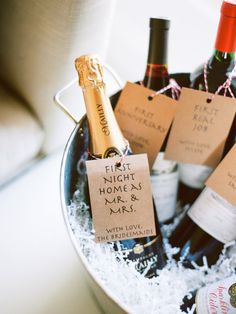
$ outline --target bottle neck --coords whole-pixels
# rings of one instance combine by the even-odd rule
[[[234,64],[235,60],[235,56],[236,56],[235,52],[229,52],[231,53],[224,52],[218,51],[220,50],[215,50],[214,53],[214,57],[220,62],[230,63]]]
[[[167,65],[163,64],[147,64],[145,75],[143,82],[144,86],[151,89],[156,91],[161,89],[167,85],[168,83],[168,70]]]
[[[90,134],[90,152],[94,155],[99,158],[103,158],[112,157],[115,155],[120,155],[124,152],[125,148],[125,142],[122,134],[117,122],[109,99],[106,93],[104,86],[89,86],[83,89],[83,94],[85,102]]]
[[[150,64],[157,64],[161,65],[167,64],[167,59],[168,39],[168,29],[156,28],[150,28],[149,45],[148,56],[147,63]]]
[[[168,37],[168,29],[156,28],[150,28],[149,48],[148,55],[147,65],[143,82],[144,86],[154,90],[158,90],[164,87],[168,84],[168,72],[167,59]]]
[[[208,65],[210,70],[213,69],[217,71],[218,72],[220,72],[228,74],[232,71],[235,65],[235,59],[236,55],[235,51],[233,52],[224,52],[220,51],[217,49],[215,49],[213,54],[209,61]]]
[[[217,33],[215,44],[215,50],[211,61],[212,65],[223,64],[228,70],[232,70],[234,66],[235,62],[236,42],[236,4],[230,3],[226,1],[222,5],[221,10],[221,14],[219,23]]]

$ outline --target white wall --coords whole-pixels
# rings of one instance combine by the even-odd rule
[[[146,63],[149,37],[149,17],[167,17],[171,19],[171,24],[169,42],[169,72],[191,71],[197,66],[209,58],[213,50],[220,12],[221,0],[180,0],[176,1],[172,0],[118,0],[116,6],[107,57],[107,61],[111,64],[124,80],[129,80],[134,81],[143,78]]]

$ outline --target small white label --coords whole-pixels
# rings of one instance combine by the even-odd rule
[[[229,203],[210,188],[206,187],[192,206],[188,212],[188,216],[201,228],[206,232],[219,241],[223,243],[227,243],[232,241],[236,239],[236,207],[235,207]]]
[[[213,168],[203,165],[199,165],[183,163],[179,163],[179,173],[180,181],[186,185],[192,188],[201,189],[204,187],[204,184],[208,177],[209,177],[213,170]]]
[[[168,160],[165,159],[165,153],[163,152],[159,152],[156,158],[152,168],[152,173],[159,174],[161,174],[173,172],[174,169],[177,168],[177,163],[176,161]]]
[[[236,285],[236,275],[233,276],[215,283],[206,287],[199,289],[197,293],[196,298],[197,313],[202,314],[236,314],[236,298],[232,295],[233,289],[232,285]]]
[[[174,216],[176,208],[176,204],[178,185],[178,171],[173,171],[175,172],[169,173],[156,175],[152,175],[151,178],[151,183],[154,200],[156,208],[159,221],[162,222],[172,218]]]

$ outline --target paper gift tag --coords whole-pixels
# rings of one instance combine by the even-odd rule
[[[93,220],[95,231],[95,238],[96,242],[105,242],[150,236],[156,234],[155,225],[153,204],[151,191],[148,162],[146,154],[134,155],[126,156],[119,167],[115,164],[120,161],[120,157],[86,161],[91,207]]]
[[[170,134],[165,154],[165,158],[168,159],[188,163],[204,165],[212,167],[216,167],[221,158],[225,142],[230,130],[236,111],[236,100],[232,98],[216,95],[210,103],[206,102],[212,95],[212,94],[201,91],[186,88],[182,88],[182,90],[178,106]]]
[[[230,203],[235,206],[236,206],[236,143],[226,156],[221,162],[210,177],[208,179],[206,182],[206,186],[210,187],[213,190],[224,198]]]
[[[132,150],[134,154],[143,153],[147,153],[150,167],[152,166],[163,143],[172,122],[176,108],[177,101],[170,98],[164,95],[157,95],[151,100],[148,99],[151,94],[153,94],[153,91],[137,84],[127,82],[127,83],[121,94],[115,109],[115,114],[119,125],[125,138],[129,141]]]

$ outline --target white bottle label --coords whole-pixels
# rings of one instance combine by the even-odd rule
[[[169,173],[156,175],[152,175],[151,178],[151,183],[154,200],[157,212],[157,215],[160,222],[163,222],[173,217],[175,213],[176,208],[176,204],[178,185],[178,171],[173,171],[175,172]]]
[[[233,276],[215,283],[206,287],[199,289],[196,296],[196,310],[198,314],[236,314],[236,296],[233,296],[236,290],[236,275]]]
[[[180,163],[179,166],[179,171],[180,181],[191,188],[202,189],[207,178],[209,177],[213,170],[212,168],[204,165],[200,165],[188,164]]]
[[[188,212],[188,216],[201,228],[206,232],[219,241],[225,244],[232,241],[236,239],[236,208],[211,189],[206,187],[197,199]]]
[[[152,172],[153,172],[156,174],[161,174],[173,172],[174,169],[177,168],[177,162],[175,161],[163,159],[165,158],[165,153],[163,152],[159,152],[155,160],[152,168]]]

